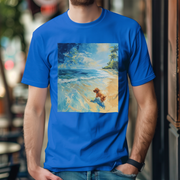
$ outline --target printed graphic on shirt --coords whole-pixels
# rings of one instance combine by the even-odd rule
[[[118,43],[58,43],[58,79],[57,83],[58,91],[58,112],[100,112],[104,113],[111,112],[118,112],[118,52],[119,50]]]

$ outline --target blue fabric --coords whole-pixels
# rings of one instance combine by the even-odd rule
[[[62,14],[50,20],[39,27],[33,32],[23,76],[21,82],[33,86],[40,88],[46,88],[50,84],[51,108],[48,125],[48,142],[45,151],[45,157],[44,168],[48,169],[55,172],[64,171],[83,171],[102,170],[107,171],[111,170],[116,166],[125,162],[129,156],[126,135],[128,120],[129,96],[128,77],[129,76],[132,86],[138,86],[154,79],[155,75],[152,68],[145,38],[140,26],[135,20],[102,8],[102,14],[95,20],[88,23],[79,23],[72,21],[68,15],[68,10]]]

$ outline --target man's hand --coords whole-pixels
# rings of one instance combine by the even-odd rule
[[[134,166],[130,164],[126,163],[125,164],[117,165],[119,166],[115,167],[116,169],[122,171],[122,173],[127,174],[136,174],[136,176],[139,172],[138,169]]]
[[[39,166],[34,170],[32,171],[33,170],[29,170],[29,174],[36,180],[63,180],[63,179],[55,175],[46,169],[43,168]]]

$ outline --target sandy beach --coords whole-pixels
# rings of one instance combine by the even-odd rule
[[[83,77],[78,78],[74,77],[73,79],[69,79],[61,80],[58,86],[59,99],[58,100],[59,104],[58,105],[58,111],[65,112],[100,112],[104,113],[111,112],[118,112],[118,72],[112,69],[98,69],[98,71],[94,70],[93,74],[97,72],[97,75],[91,75],[87,77],[81,76]],[[96,88],[99,88],[101,93],[106,97],[104,102],[101,102],[100,97],[96,98],[96,93],[92,91]],[[61,81],[66,81],[62,84]],[[90,71],[88,69],[88,75]],[[77,73],[79,72],[78,70]]]
[[[103,93],[107,96],[105,102],[104,100],[105,108],[106,109],[102,109],[101,112],[118,112],[118,74],[117,74],[118,72],[112,69],[100,69],[103,70],[107,72],[112,76],[114,77],[112,77],[103,79],[104,82],[108,84],[105,92]]]

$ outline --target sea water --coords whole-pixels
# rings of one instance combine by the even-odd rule
[[[104,103],[100,101],[100,98],[96,98],[96,93],[92,91],[96,88],[99,88],[101,92],[106,92],[106,88],[108,85],[109,78],[113,78],[113,76],[109,73],[101,69],[86,69],[82,68],[84,69],[58,69],[58,111],[61,112],[92,112],[92,104],[90,107],[90,103],[94,103],[95,111],[99,112],[101,108],[105,108],[105,107]]]

